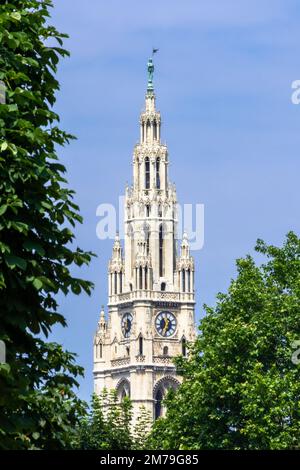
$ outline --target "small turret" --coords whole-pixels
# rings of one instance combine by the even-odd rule
[[[123,291],[124,279],[124,263],[122,253],[122,249],[118,232],[117,231],[115,238],[111,260],[110,260],[108,269],[109,271],[109,296],[116,294],[121,294]]]
[[[106,324],[105,317],[104,306],[102,305],[100,313],[100,318],[98,324],[98,332],[103,334],[106,330]]]
[[[184,293],[187,292],[189,293],[194,292],[194,261],[190,254],[190,250],[187,233],[184,230],[181,246],[181,250],[177,265],[178,283],[179,291]]]

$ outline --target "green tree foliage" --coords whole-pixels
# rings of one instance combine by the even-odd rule
[[[73,386],[77,383],[75,377],[83,371],[75,364],[73,355],[65,351],[59,346],[41,339],[47,337],[55,324],[66,325],[65,319],[58,311],[56,295],[61,292],[65,294],[71,291],[78,295],[81,291],[90,292],[91,283],[72,277],[70,267],[90,262],[91,254],[73,247],[74,235],[72,229],[76,222],[81,222],[78,208],[73,201],[73,192],[67,188],[64,176],[65,168],[58,160],[57,148],[68,143],[72,136],[58,128],[59,117],[52,109],[59,84],[55,77],[60,56],[65,56],[69,53],[61,47],[64,36],[49,24],[49,11],[52,4],[51,0],[10,0],[0,2],[0,78],[6,86],[6,103],[0,105],[0,339],[5,341],[7,350],[7,363],[0,365],[0,448],[60,448],[66,445],[77,415],[81,411],[81,405],[72,391]]]
[[[135,450],[147,450],[148,439],[149,437],[153,422],[152,421],[152,417],[149,411],[142,405],[140,408],[132,433],[133,437],[133,443],[132,448]]]
[[[133,421],[132,404],[130,399],[126,397],[120,402],[115,389],[108,392],[105,388],[100,395],[92,395],[91,410],[85,414],[78,425],[72,446],[76,449],[87,450],[130,450],[145,449],[146,442],[151,428],[152,420],[149,414],[145,408],[141,407],[135,425]]]
[[[130,400],[126,397],[120,402],[117,396],[117,392],[114,390],[108,392],[105,388],[101,395],[94,394],[92,398],[91,409],[89,413],[82,419],[78,427],[77,436],[73,445],[76,448],[86,450],[123,450],[132,448],[132,440],[130,432],[130,425],[132,417],[132,406]]]
[[[186,449],[289,449],[300,445],[300,367],[294,341],[300,341],[300,239],[291,231],[282,247],[268,246],[259,239],[255,250],[266,258],[265,263],[258,268],[250,256],[237,261],[237,278],[232,281],[227,294],[219,294],[215,308],[206,308],[206,315],[200,325],[200,333],[188,360],[180,359],[177,364],[184,376],[184,382],[174,396],[166,399],[167,411],[166,418],[157,420],[149,443],[150,447],[160,449],[177,448]]]

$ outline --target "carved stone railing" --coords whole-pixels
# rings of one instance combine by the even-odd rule
[[[119,358],[111,360],[111,366],[114,367],[118,367],[128,365],[130,363],[130,359],[129,357],[125,357],[123,358]]]
[[[109,304],[123,303],[130,302],[137,300],[145,300],[177,302],[195,302],[194,293],[190,292],[183,293],[181,292],[156,291],[144,290],[136,290],[134,291],[128,292],[116,295],[109,296]]]
[[[136,358],[136,362],[142,363],[145,362],[145,356],[143,355],[137,355]]]
[[[168,356],[153,356],[153,363],[162,364],[166,365],[167,364],[173,364],[172,362],[172,358]]]

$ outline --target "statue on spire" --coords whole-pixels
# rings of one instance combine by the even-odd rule
[[[147,91],[149,92],[153,92],[154,88],[153,87],[153,80],[154,70],[154,66],[152,58],[149,58],[147,66],[148,74],[148,80]]]
[[[153,48],[152,51],[152,57],[149,58],[147,65],[148,75],[148,79],[147,92],[153,93],[154,91],[153,83],[154,67],[153,58],[154,54],[158,52],[160,50],[157,48]]]

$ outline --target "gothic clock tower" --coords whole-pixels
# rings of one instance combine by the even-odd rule
[[[116,389],[120,399],[126,395],[130,396],[136,414],[142,404],[149,410],[155,419],[163,413],[162,400],[167,389],[171,387],[175,388],[181,383],[181,377],[177,375],[172,360],[175,356],[187,354],[186,344],[195,340],[194,309],[194,264],[185,233],[177,254],[177,203],[175,186],[169,182],[168,171],[168,151],[166,145],[161,143],[161,115],[156,109],[153,81],[154,62],[149,58],[148,65],[148,83],[145,101],[145,108],[140,117],[140,140],[133,151],[133,185],[126,188],[125,207],[125,232],[124,255],[118,233],[115,239],[112,256],[108,268],[108,317],[106,321],[103,307],[94,340],[94,385],[96,393],[100,393],[103,388]]]

